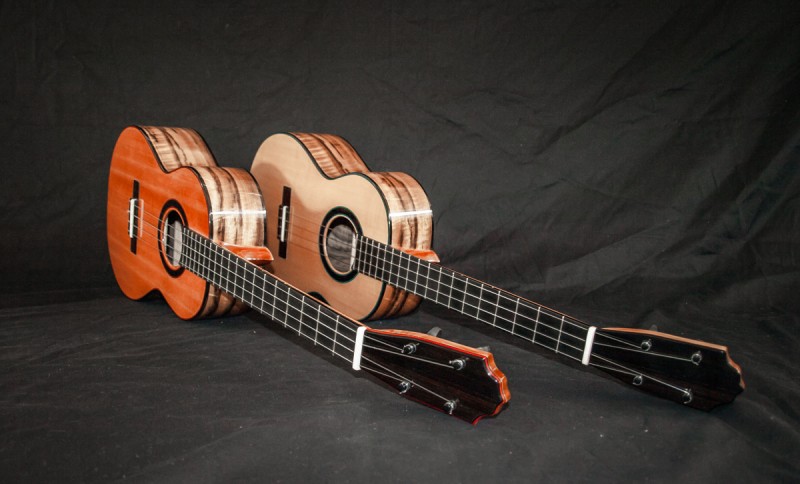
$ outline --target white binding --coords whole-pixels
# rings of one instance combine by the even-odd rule
[[[597,327],[593,326],[590,326],[587,333],[586,341],[581,362],[584,365],[588,366],[591,355],[591,351]]]
[[[406,211],[390,212],[389,215],[390,219],[401,217],[405,217],[421,215],[425,215],[432,214],[432,209],[422,209],[424,210]]]
[[[366,326],[360,326],[357,330],[356,334],[353,360],[352,364],[352,368],[357,371],[361,370],[360,364],[362,353],[363,343],[364,339],[364,335],[367,328]]]

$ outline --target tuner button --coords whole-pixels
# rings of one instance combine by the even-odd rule
[[[449,361],[449,363],[454,369],[458,370],[462,370],[466,365],[466,359],[464,358],[460,358]]]
[[[445,402],[444,406],[444,410],[450,415],[452,415],[454,410],[455,410],[457,404],[455,400],[449,400]]]
[[[398,389],[401,395],[407,392],[412,386],[412,384],[408,381],[404,380],[398,385]]]
[[[487,352],[491,352],[490,346],[486,345],[485,346],[481,346],[476,349]]]
[[[439,337],[439,336],[441,333],[441,328],[437,326],[435,326],[428,331],[427,334],[434,337]]]

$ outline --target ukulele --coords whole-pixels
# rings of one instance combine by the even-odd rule
[[[729,358],[727,347],[648,330],[613,327],[600,328],[438,264],[438,256],[431,250],[432,212],[425,192],[416,180],[403,172],[371,172],[350,144],[336,135],[294,133],[272,135],[261,144],[251,169],[262,190],[268,212],[267,244],[277,255],[271,264],[275,273],[356,319],[365,320],[405,315],[425,299],[513,335],[569,361],[600,370],[633,387],[694,408],[708,410],[733,400],[744,388],[740,367]]]
[[[507,382],[490,353],[417,332],[372,329],[328,307],[261,268],[273,258],[264,246],[265,212],[261,193],[252,176],[245,170],[219,167],[202,138],[193,130],[175,128],[129,127],[122,132],[113,151],[108,187],[107,220],[108,246],[114,273],[123,294],[137,300],[157,290],[180,319],[191,319],[239,313],[249,307],[307,340],[356,371],[362,370],[391,387],[404,396],[472,423],[500,412],[509,399]]]

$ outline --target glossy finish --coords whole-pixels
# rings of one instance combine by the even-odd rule
[[[425,334],[368,328],[321,303],[259,267],[273,258],[264,246],[265,212],[260,191],[248,171],[219,168],[197,132],[176,128],[134,127],[126,129],[118,140],[111,162],[108,201],[108,244],[115,275],[124,293],[137,300],[154,291],[160,292],[177,315],[185,319],[218,316],[250,307],[333,355],[352,364],[357,348],[363,353],[360,368],[408,398],[470,422],[501,412],[510,397],[506,378],[496,366],[492,354]],[[364,332],[363,346],[354,342],[356,333]],[[417,348],[413,355],[403,352],[409,344]],[[456,368],[450,361],[465,361]]]
[[[370,172],[352,146],[337,136],[293,133],[270,136],[259,149],[251,169],[263,191],[268,207],[279,207],[282,193],[290,188],[292,201],[287,238],[288,252],[274,262],[275,273],[293,283],[326,299],[334,307],[360,320],[404,314],[423,298],[489,325],[564,358],[606,372],[636,388],[695,408],[708,409],[730,401],[745,388],[740,369],[730,358],[725,347],[658,333],[619,329],[599,330],[577,319],[440,265],[430,248],[432,231],[430,206],[421,186],[407,174]],[[268,234],[268,247],[278,243],[275,235]],[[346,220],[336,227],[330,220]]]

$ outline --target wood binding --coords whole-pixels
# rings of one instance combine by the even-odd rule
[[[131,127],[122,132],[113,153],[108,186],[107,236],[113,270],[123,293],[136,300],[158,290],[178,317],[191,319],[237,313],[247,306],[345,362],[354,370],[367,372],[404,397],[473,423],[501,412],[509,398],[507,381],[489,352],[410,331],[374,330],[336,311],[258,266],[273,258],[264,245],[265,213],[261,192],[248,171],[220,168],[196,131],[175,128]]]
[[[419,304],[420,297],[513,335],[566,359],[601,370],[639,389],[704,411],[734,399],[744,388],[740,367],[731,360],[725,347],[643,330],[602,329],[437,264],[439,259],[431,249],[432,215],[424,190],[410,175],[394,172],[371,172],[347,141],[332,135],[294,133],[270,136],[258,149],[251,170],[264,192],[268,210],[281,207],[281,194],[293,193],[292,214],[282,220],[290,227],[283,235],[284,253],[272,263],[276,274],[329,302],[332,306],[359,320],[382,318],[405,314]],[[276,241],[274,234],[268,234],[267,245],[274,248]],[[338,218],[346,221],[335,227],[329,222]],[[355,302],[352,293],[361,295]],[[378,301],[373,308],[368,301]]]
[[[152,184],[141,184],[149,200],[165,203],[178,193],[195,193],[202,185],[206,191],[196,197],[184,197],[192,203],[181,205],[190,224],[208,234],[211,239],[239,246],[264,246],[265,223],[260,190],[248,172],[240,169],[219,168],[204,141],[194,130],[181,128],[129,127],[123,131],[116,144],[112,161],[115,167],[109,180],[107,220],[109,250],[115,274],[123,292],[132,299],[140,299],[159,286],[178,316],[184,319],[202,318],[241,313],[247,307],[226,293],[194,277],[173,277],[163,271],[161,267],[142,267],[132,270],[136,263],[114,263],[131,259],[127,230],[128,221],[127,208],[131,191],[126,179],[114,177],[114,171],[125,173],[137,172],[141,159],[147,159],[173,175],[171,186],[156,186]],[[151,256],[138,259],[146,264],[161,260],[157,253]],[[247,195],[236,197],[222,196],[233,191]],[[139,250],[154,250],[146,245],[141,245]],[[139,231],[156,230],[152,227],[142,227]],[[145,212],[151,209],[149,205],[142,208]],[[197,200],[206,200],[201,205]],[[160,214],[149,214],[154,218]]]
[[[259,182],[277,188],[265,192],[268,222],[267,247],[277,248],[278,207],[282,204],[280,187],[293,185],[295,180],[303,180],[305,193],[345,190],[354,202],[343,208],[355,214],[364,234],[393,246],[435,257],[431,247],[433,227],[430,203],[424,191],[417,181],[407,174],[394,172],[371,172],[352,146],[341,137],[327,134],[287,133],[270,136],[258,149],[251,173]],[[303,197],[303,203],[291,206],[288,257],[294,258],[291,264],[277,256],[271,265],[277,271],[307,290],[359,320],[371,320],[407,314],[420,304],[419,297],[368,277],[358,276],[342,283],[333,290],[317,287],[311,282],[329,277],[316,249],[304,241],[315,235],[324,221],[319,218],[331,209],[326,198]],[[295,160],[309,160],[313,163],[294,163],[272,171],[268,159],[275,154]],[[394,218],[390,214],[412,214]],[[362,296],[353,298],[354,292]]]

